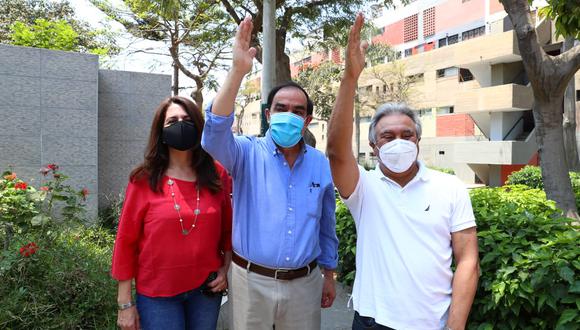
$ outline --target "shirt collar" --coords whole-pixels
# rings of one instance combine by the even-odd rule
[[[281,152],[278,147],[273,140],[270,130],[269,128],[266,132],[265,136],[267,148],[270,153],[275,156],[279,154],[281,154]],[[304,154],[307,152],[307,148],[305,143],[304,142],[304,138],[302,137],[300,141],[297,143],[299,143]]]
[[[428,181],[430,178],[430,174],[428,169],[422,160],[417,160],[417,163],[419,167],[419,170],[410,182],[417,181],[415,180]],[[380,168],[380,164],[378,161],[377,164],[374,170],[375,173],[381,180],[394,182],[393,180],[384,175]]]

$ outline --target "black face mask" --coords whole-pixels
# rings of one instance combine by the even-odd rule
[[[181,151],[185,151],[191,149],[199,144],[199,141],[196,140],[197,136],[197,132],[195,127],[193,123],[189,121],[177,121],[169,126],[163,128],[162,137],[162,142],[173,148]]]

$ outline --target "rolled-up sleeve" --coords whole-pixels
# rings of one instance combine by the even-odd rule
[[[330,183],[325,186],[322,209],[322,216],[320,222],[320,231],[319,238],[321,253],[318,259],[318,263],[327,269],[336,269],[338,262],[338,239],[336,233],[336,222],[335,213],[336,203],[333,183],[329,179]]]
[[[241,147],[236,140],[231,130],[234,120],[234,111],[227,117],[216,115],[212,112],[212,103],[206,109],[205,114],[206,114],[201,143],[203,149],[210,154],[213,158],[217,160],[231,173],[235,171],[241,152]]]

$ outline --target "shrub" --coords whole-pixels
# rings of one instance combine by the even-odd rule
[[[568,219],[560,218],[554,202],[546,200],[544,191],[523,186],[505,186],[500,188],[488,188],[471,190],[471,197],[478,228],[481,275],[477,294],[470,317],[469,329],[577,329],[580,325],[580,282],[577,278],[580,270],[580,252],[578,227],[574,227]]]
[[[354,221],[351,214],[345,204],[337,197],[336,204],[336,230],[339,241],[338,255],[339,257],[339,265],[337,271],[339,281],[347,285],[352,285],[354,280],[355,272],[356,236],[356,230]]]
[[[116,298],[115,283],[108,274],[110,267],[112,249],[114,237],[106,231],[98,228],[86,228],[81,226],[74,228],[57,228],[52,226],[48,231],[32,231],[16,236],[8,250],[3,251],[0,261],[0,313],[0,328],[5,329],[110,329],[115,328],[116,314]]]
[[[520,184],[525,185],[532,188],[544,189],[544,186],[541,173],[541,168],[537,166],[526,166],[520,170],[509,175],[506,184],[511,185]],[[569,172],[571,182],[573,191],[575,195],[576,203],[577,208],[580,209],[580,173],[576,172]]]

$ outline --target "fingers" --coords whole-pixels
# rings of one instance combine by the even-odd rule
[[[219,274],[217,278],[213,281],[209,283],[208,284],[208,285],[211,289],[212,292],[218,292],[226,290],[228,285],[226,276],[222,274]]]
[[[253,26],[252,20],[250,16],[246,16],[239,25],[238,29],[236,33],[236,39],[244,45],[248,47],[250,43]]]
[[[361,12],[356,16],[355,22],[351,28],[349,35],[349,39],[352,43],[353,44],[358,45],[360,42],[360,35],[364,22],[364,18]]]

